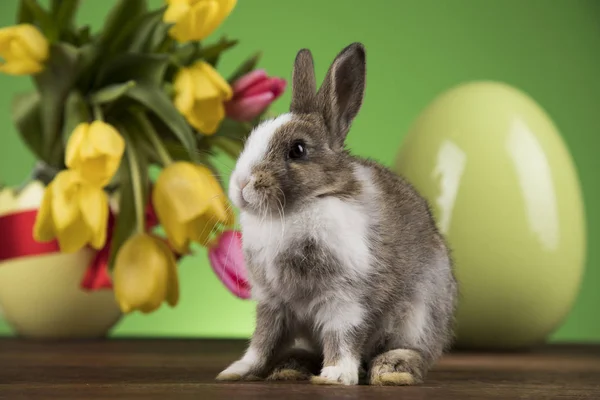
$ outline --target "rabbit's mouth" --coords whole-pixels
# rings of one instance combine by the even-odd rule
[[[281,200],[273,193],[266,189],[248,187],[241,191],[240,190],[239,200],[237,204],[240,210],[252,214],[263,217],[275,216],[279,216],[285,213],[285,202]]]
[[[240,190],[240,204],[241,202],[240,208],[255,208],[263,203],[262,197],[258,190],[255,189],[253,183],[249,183],[251,184],[245,185]]]
[[[256,190],[245,190],[241,191],[239,208],[244,211],[248,211],[248,212],[265,214],[272,208],[271,203],[265,195]]]
[[[284,209],[286,205],[286,197],[277,180],[269,171],[257,171],[251,174],[235,173],[231,177],[229,189],[229,197],[233,204],[240,210],[254,214],[267,216],[273,214],[285,213]]]

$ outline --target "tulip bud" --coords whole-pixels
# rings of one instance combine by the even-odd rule
[[[230,86],[218,73],[212,66],[205,62],[199,61],[190,67],[180,69],[174,81],[175,97],[175,106],[186,118],[189,123],[201,132],[208,135],[215,133],[224,117],[225,117],[224,102],[230,99],[233,93]]]
[[[78,172],[73,170],[62,170],[46,188],[40,209],[38,213],[34,227],[34,238],[39,242],[49,241],[57,238],[61,251],[69,253],[78,251],[88,243],[96,249],[101,249],[105,245],[109,209],[107,195],[102,189],[90,184],[83,180]]]
[[[125,149],[125,141],[114,127],[102,121],[97,120],[90,124],[86,123],[82,123],[77,126],[71,135],[66,147],[66,160],[65,162],[68,167],[79,171],[83,179],[92,184],[103,187],[108,184],[118,169]]]
[[[244,256],[242,249],[241,233],[237,231],[225,231],[219,237],[214,244],[209,249],[208,254],[211,265],[215,273],[229,291],[239,298],[246,299],[250,299],[250,285],[248,280]]]
[[[227,116],[234,120],[245,122],[249,122],[263,113],[269,105],[277,99],[284,91],[287,83],[284,79],[273,77],[268,77],[264,70],[255,70],[243,76],[232,84],[233,94],[233,98],[225,104],[226,112]]]
[[[178,302],[179,296],[179,287],[175,257],[166,244],[158,238],[144,233],[139,233],[129,238],[120,248],[115,259],[113,275],[115,296],[122,311],[128,313],[134,310],[139,310],[144,313],[149,313],[159,308],[164,300],[171,306],[175,306]]]
[[[163,17],[164,22],[171,23],[175,23],[168,33],[179,42],[196,41],[203,40],[217,29],[232,11],[236,4],[236,0],[167,0],[168,7]]]
[[[211,236],[220,225],[228,226],[233,224],[233,215],[226,196],[219,183],[207,167],[186,162],[175,162],[164,169],[157,179],[152,192],[152,202],[159,220],[166,233],[170,244],[178,254],[187,253],[189,244],[192,240],[205,246],[210,240]]]
[[[40,72],[44,69],[44,63],[48,57],[49,53],[49,45],[47,40],[35,26],[28,24],[22,24],[0,29],[0,56],[4,61],[0,66],[0,72],[12,75],[23,75],[36,74]]]

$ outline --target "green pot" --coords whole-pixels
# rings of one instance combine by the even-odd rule
[[[488,82],[474,82],[455,87],[435,99],[419,116],[405,138],[394,169],[409,180],[429,201],[438,225],[452,249],[461,296],[457,313],[457,347],[508,349],[524,348],[542,342],[562,323],[575,301],[584,269],[586,242],[584,208],[577,174],[571,157],[556,128],[546,113],[530,98],[516,89],[500,83]]]

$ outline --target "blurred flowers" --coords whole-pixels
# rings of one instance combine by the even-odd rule
[[[225,19],[231,12],[236,4],[236,0],[166,0],[168,6],[163,18],[166,23],[175,23],[168,33],[179,42],[184,42],[196,40],[203,40],[213,32]]]
[[[70,137],[66,147],[66,166],[79,171],[82,178],[95,185],[102,187],[108,184],[118,169],[123,154],[125,149],[125,142],[116,129],[110,125],[102,121],[97,120],[90,124],[85,122],[78,125],[75,129]]]
[[[203,61],[200,61],[187,68],[182,68],[177,75],[174,82],[175,96],[175,104],[177,108],[186,118],[189,123],[201,132],[205,134],[214,134],[225,116],[224,102],[230,99],[233,94],[231,87],[218,73],[211,65]]]
[[[92,124],[80,123],[72,133],[67,144],[65,162],[68,169],[60,171],[47,186],[34,228],[34,238],[39,241],[49,241],[57,238],[62,252],[75,252],[88,244],[98,250],[102,249],[106,243],[109,212],[108,196],[102,189],[108,184],[118,168],[125,148],[125,143],[115,128],[101,121],[94,121]]]
[[[12,75],[23,75],[36,74],[40,72],[44,69],[44,63],[48,57],[49,53],[49,45],[47,40],[37,28],[30,24],[21,24],[0,29],[0,56],[4,61],[0,66],[0,72]]]
[[[89,244],[96,249],[100,249],[105,245],[109,209],[107,195],[102,189],[84,181],[78,171],[72,170],[62,170],[46,188],[34,228],[34,239],[43,242],[57,238],[62,252],[70,253],[77,251],[85,245]]]
[[[45,185],[42,204],[29,218],[35,218],[32,243],[43,242],[54,251],[74,252],[87,245],[98,250],[84,275],[82,287],[88,290],[113,289],[123,311],[153,311],[165,300],[172,305],[177,304],[178,292],[175,264],[181,256],[192,253],[194,244],[208,247],[213,269],[228,289],[241,299],[249,296],[239,235],[225,230],[234,225],[234,212],[214,171],[219,153],[236,159],[253,126],[285,89],[286,82],[256,69],[261,52],[247,56],[225,79],[219,72],[223,55],[239,41],[225,36],[211,42],[203,41],[217,29],[233,10],[237,0],[166,0],[166,8],[149,7],[145,0],[115,0],[99,30],[75,24],[79,1],[56,1],[20,0],[17,25],[0,30],[0,72],[16,75],[34,75],[32,91],[15,96],[12,107],[12,119],[24,142],[38,160],[33,177]],[[162,228],[167,238],[154,236],[155,228]],[[162,169],[157,175],[151,174],[151,168]]]
[[[251,72],[243,76],[233,83],[232,87],[233,91],[233,98],[225,104],[226,112],[227,116],[238,121],[249,122],[264,112],[272,102],[276,100],[284,91],[287,83],[284,79],[273,77],[269,77],[264,70],[259,69]]]
[[[209,248],[208,254],[211,265],[215,273],[225,286],[229,290],[236,296],[243,299],[250,299],[250,285],[248,280],[242,247],[241,233],[237,231],[225,231],[219,237]]]
[[[234,223],[234,217],[223,189],[212,173],[207,167],[184,162],[175,162],[165,168],[159,176],[155,184],[152,196],[153,204],[160,223],[164,228],[171,246],[179,253],[184,253],[188,251],[189,242],[194,241],[206,246],[218,225],[228,226]]]
[[[125,313],[137,310],[147,313],[154,311],[165,301],[171,306],[175,306],[179,299],[179,287],[175,257],[165,242],[149,234],[139,233],[129,238],[121,247],[116,257],[113,275],[115,295],[121,309]]]

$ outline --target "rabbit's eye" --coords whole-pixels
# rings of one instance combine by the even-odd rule
[[[289,150],[288,157],[291,159],[300,159],[305,157],[306,155],[306,147],[304,142],[300,140],[294,142],[291,146]]]

